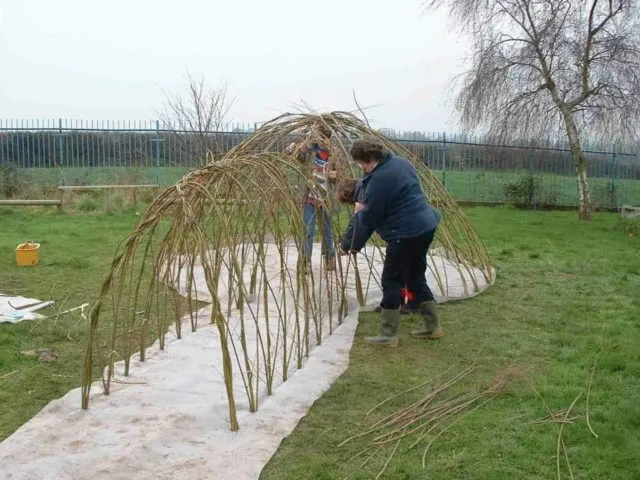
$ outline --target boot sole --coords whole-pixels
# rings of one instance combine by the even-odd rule
[[[418,315],[421,313],[417,310],[401,310],[401,315]],[[376,313],[380,313],[382,309],[379,307],[378,307],[373,311]]]
[[[394,348],[398,347],[400,342],[398,337],[396,339],[388,341],[383,343],[379,342],[370,342],[365,339],[365,342],[370,345],[384,347]]]
[[[437,340],[443,338],[444,334],[441,328],[430,334],[411,333],[410,335],[414,338],[419,339],[433,340]]]
[[[395,338],[397,339],[391,341],[384,345],[388,346],[386,347],[394,348],[398,347],[400,342],[399,343],[399,338]]]

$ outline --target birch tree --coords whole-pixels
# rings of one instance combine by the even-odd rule
[[[427,7],[434,9],[447,9],[454,26],[471,39],[470,69],[460,77],[454,105],[464,127],[472,130],[483,129],[493,136],[504,140],[517,137],[547,138],[558,133],[566,136],[575,167],[579,200],[579,217],[584,220],[591,220],[591,204],[583,144],[586,139],[608,138],[623,141],[637,136],[640,117],[640,41],[639,4],[638,0],[427,0]]]

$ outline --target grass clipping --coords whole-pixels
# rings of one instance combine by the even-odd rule
[[[353,458],[365,457],[364,461],[350,474],[345,479],[367,466],[375,457],[391,450],[382,468],[375,478],[380,478],[384,474],[400,447],[404,444],[407,451],[423,447],[421,462],[425,469],[429,451],[438,438],[470,414],[484,406],[494,398],[503,393],[510,382],[521,375],[520,370],[512,367],[500,371],[489,384],[467,391],[452,392],[453,388],[477,369],[475,364],[450,376],[439,384],[432,386],[433,381],[418,385],[386,399],[368,412],[367,417],[388,403],[421,389],[427,390],[418,400],[376,421],[363,432],[353,436],[341,443],[339,447],[356,440],[364,441],[370,444]],[[454,369],[452,367],[437,378],[444,379]]]

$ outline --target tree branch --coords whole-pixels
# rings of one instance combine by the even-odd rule
[[[471,37],[473,43],[472,66],[465,74],[455,104],[465,127],[513,136],[533,136],[562,131],[570,122],[573,136],[576,128],[591,136],[613,135],[621,137],[640,133],[640,128],[629,128],[640,123],[640,18],[640,2],[624,0],[434,0],[430,4],[448,8],[456,26]],[[619,106],[627,104],[627,117]],[[570,119],[572,112],[581,115]]]

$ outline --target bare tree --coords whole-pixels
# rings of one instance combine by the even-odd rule
[[[217,87],[209,86],[202,77],[196,78],[189,74],[187,78],[187,94],[165,93],[165,110],[162,116],[164,127],[172,132],[184,151],[199,158],[204,162],[208,153],[215,157],[223,153],[222,138],[222,130],[226,127],[228,113],[233,103],[228,97],[227,84]]]
[[[543,138],[565,132],[575,165],[580,204],[579,215],[582,220],[591,219],[591,205],[587,175],[587,165],[581,142],[586,138],[604,138],[626,140],[636,135],[640,116],[640,28],[638,0],[426,0],[429,8],[447,8],[454,24],[473,41],[470,69],[460,77],[459,91],[456,97],[456,109],[465,128],[486,130],[488,134],[503,139],[525,136]]]

